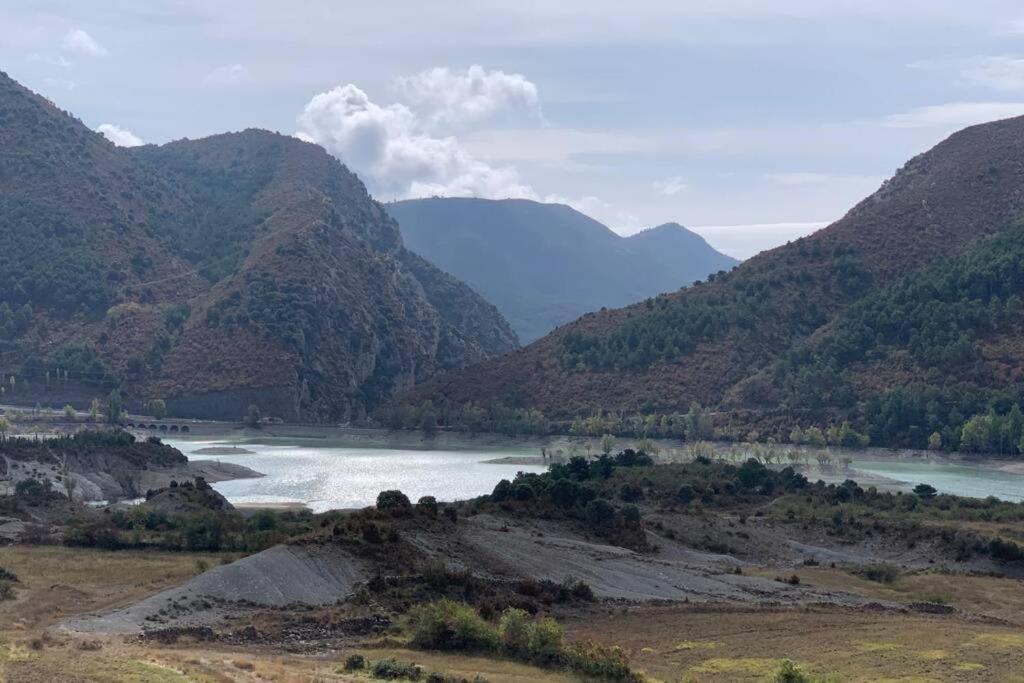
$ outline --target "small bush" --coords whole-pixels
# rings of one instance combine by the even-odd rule
[[[401,663],[393,658],[376,661],[370,669],[371,676],[375,678],[387,680],[404,679],[416,681],[422,677],[422,671],[418,665],[407,663]]]
[[[900,569],[895,565],[888,563],[875,563],[861,566],[855,569],[854,573],[867,579],[876,582],[890,584],[896,581],[900,574]]]
[[[14,599],[15,596],[13,587],[11,583],[7,581],[0,581],[0,601],[2,601]]]
[[[0,567],[0,581],[19,582],[17,575],[10,571]]]
[[[376,503],[377,510],[400,514],[406,514],[412,511],[412,506],[410,500],[405,494],[398,490],[387,490],[380,493],[377,498]]]
[[[417,503],[417,509],[424,514],[431,517],[436,517],[439,509],[438,502],[434,496],[422,496]]]
[[[446,599],[417,606],[409,612],[409,621],[412,628],[412,645],[426,649],[473,651],[492,651],[498,648],[500,641],[497,631],[481,618],[472,607]]]
[[[529,636],[529,654],[531,660],[540,663],[549,664],[557,661],[563,651],[564,632],[562,628],[554,619],[547,617],[534,623]]]
[[[356,653],[348,656],[345,661],[344,668],[347,671],[361,671],[366,669],[367,663],[366,658],[360,654]]]
[[[510,608],[504,611],[500,619],[499,630],[504,648],[510,653],[521,657],[528,655],[531,633],[533,626],[531,617],[525,610]]]
[[[792,661],[787,659],[783,661],[772,679],[772,683],[811,683],[811,679]]]
[[[604,646],[590,642],[577,642],[566,648],[564,656],[566,667],[586,678],[602,678],[630,683],[640,683],[644,678],[630,669],[628,660],[623,652],[618,648]]]

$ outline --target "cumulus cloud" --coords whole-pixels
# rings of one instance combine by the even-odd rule
[[[232,85],[242,83],[250,80],[250,74],[247,68],[243,64],[236,63],[218,67],[209,72],[204,79],[207,83],[223,85]]]
[[[434,196],[471,196],[494,199],[515,198],[566,204],[611,226],[627,230],[639,229],[639,219],[591,195],[575,198],[538,192],[523,180],[515,166],[484,160],[470,151],[454,134],[438,134],[439,123],[449,131],[464,131],[483,120],[526,111],[539,116],[540,108],[535,88],[524,77],[473,67],[461,74],[445,69],[433,69],[408,79],[399,79],[405,102],[383,105],[373,101],[363,90],[351,83],[313,96],[298,117],[297,137],[320,145],[345,163],[360,176],[373,194],[382,199],[401,199]]]
[[[655,190],[661,194],[668,196],[673,196],[689,188],[681,176],[673,176],[665,179],[654,181],[652,184]]]
[[[372,101],[364,91],[351,83],[314,96],[298,119],[301,136],[324,147],[354,169],[375,193],[387,198],[404,198],[428,196],[464,196],[525,198],[535,196],[533,190],[521,182],[518,172],[513,167],[494,167],[473,157],[451,136],[439,137],[429,134],[419,117],[402,103],[382,106]]]
[[[123,147],[130,147],[139,146],[144,144],[143,140],[133,133],[114,124],[104,123],[97,127],[96,131],[100,133],[115,145]]]
[[[415,75],[396,79],[396,86],[400,99],[434,123],[456,125],[479,121],[501,115],[525,115],[543,121],[537,86],[521,74],[511,74],[498,70],[487,70],[478,65],[473,65],[464,71],[458,71],[443,67],[432,68]]]
[[[72,29],[64,36],[63,43],[63,47],[70,51],[93,57],[100,57],[107,56],[109,53],[107,49],[93,38],[90,34],[81,29]]]
[[[895,114],[885,117],[882,122],[883,126],[894,128],[935,128],[954,129],[1005,118],[1024,115],[1024,102],[954,102],[938,105],[921,107],[903,113]]]

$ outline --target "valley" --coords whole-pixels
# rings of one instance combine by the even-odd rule
[[[611,6],[362,6],[245,4],[161,2],[129,11],[102,0],[85,9],[57,0],[43,9],[1,6],[0,73],[0,683],[539,683],[1024,681],[1024,104],[1008,99],[1024,86],[1011,8],[847,6],[759,3]],[[544,75],[544,81],[466,61],[465,68],[434,64],[441,54],[474,61],[478,52]],[[173,45],[174,63],[142,57],[159,44]]]

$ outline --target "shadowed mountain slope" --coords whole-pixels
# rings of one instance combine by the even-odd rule
[[[737,261],[714,250],[701,237],[672,222],[624,239],[598,222],[565,205],[540,203],[526,200],[493,200],[469,198],[432,198],[385,204],[386,210],[398,221],[408,248],[466,282],[498,307],[526,343],[589,311],[626,305],[663,292],[675,291],[720,270],[731,269]]]
[[[472,363],[515,348],[516,336],[496,309],[463,284],[404,249],[397,225],[367,193],[359,179],[320,147],[286,136],[255,130],[127,150],[116,147],[43,98],[0,75],[0,234],[6,246],[0,259],[0,370],[15,381],[4,388],[13,401],[85,399],[119,387],[132,401],[163,397],[174,414],[237,419],[253,403],[269,414],[290,419],[327,420],[358,418],[367,408],[441,370]]]

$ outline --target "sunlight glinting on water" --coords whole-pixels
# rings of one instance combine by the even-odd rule
[[[431,495],[442,501],[471,498],[491,491],[501,478],[512,479],[518,471],[544,471],[542,466],[485,463],[484,461],[505,456],[536,456],[537,452],[521,450],[418,450],[238,441],[201,441],[168,439],[167,443],[179,449],[191,459],[206,459],[242,465],[265,474],[263,478],[232,480],[213,484],[214,488],[234,503],[268,503],[301,502],[317,512],[333,509],[356,508],[373,505],[380,490],[400,489],[414,501],[422,496]],[[248,454],[208,455],[195,452],[201,449],[219,446],[237,446],[253,452]]]

